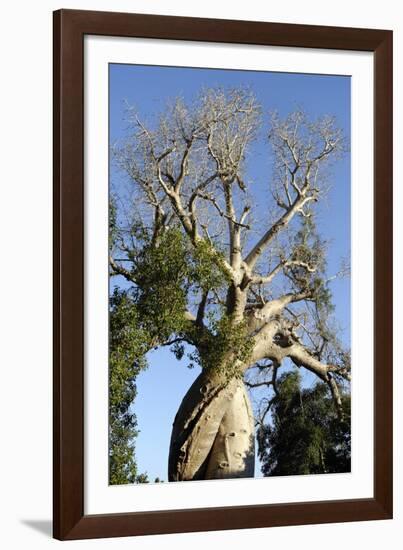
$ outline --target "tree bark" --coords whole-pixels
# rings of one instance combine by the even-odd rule
[[[242,380],[234,378],[228,381],[216,373],[202,372],[192,385],[182,401],[173,424],[169,454],[168,477],[169,481],[177,481],[250,477],[254,476],[254,422],[252,409],[247,391]]]
[[[216,479],[254,477],[255,444],[254,425],[254,420],[253,413],[248,393],[243,382],[238,380],[238,384],[235,390],[234,396],[228,405],[219,427],[214,443],[208,458],[207,470],[205,475],[205,479]]]

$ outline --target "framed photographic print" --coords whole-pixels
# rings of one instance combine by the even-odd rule
[[[392,518],[392,31],[65,10],[54,12],[54,537],[72,539],[382,519]]]

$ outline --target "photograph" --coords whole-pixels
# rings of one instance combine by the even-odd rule
[[[206,17],[161,13],[135,13],[58,9],[53,16],[53,535],[58,540],[71,540],[236,530],[384,520],[393,516],[393,25],[358,26],[359,19],[327,25],[305,7],[293,22],[277,20],[271,12],[256,18],[251,11],[231,20],[215,12]]]
[[[351,332],[350,256],[351,252],[351,76],[109,63],[109,260],[109,344],[109,485],[349,473],[351,469],[350,381],[354,367],[350,360]]]

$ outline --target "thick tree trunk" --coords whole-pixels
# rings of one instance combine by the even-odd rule
[[[234,396],[228,405],[219,427],[213,446],[209,455],[207,468],[205,479],[235,478],[244,477],[254,477],[254,471],[255,450],[254,421],[253,412],[247,391],[243,382],[238,380],[238,385],[235,390]]]
[[[173,424],[169,456],[168,477],[170,481],[254,477],[254,419],[248,394],[242,380],[236,379],[225,381],[217,374],[202,372],[194,382],[182,401]]]

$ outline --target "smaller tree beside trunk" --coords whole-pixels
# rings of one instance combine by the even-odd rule
[[[350,394],[342,394],[343,420],[340,420],[335,412],[332,400],[325,385],[319,381],[313,388],[302,388],[299,371],[286,372],[279,378],[277,386],[278,392],[273,401],[271,419],[270,423],[260,425],[257,431],[258,452],[262,467],[262,473],[267,476],[349,472],[351,468],[351,437],[350,414]]]

